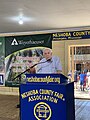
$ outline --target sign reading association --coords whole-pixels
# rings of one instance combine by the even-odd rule
[[[44,100],[56,103],[58,103],[58,99],[65,100],[64,97],[64,95],[58,92],[54,91],[50,89],[35,89],[33,90],[32,90],[25,92],[21,94],[22,99],[28,98],[28,102],[30,102],[40,100]]]
[[[20,105],[21,103],[20,110],[20,120],[52,120],[75,120],[74,107],[74,96],[73,91],[74,85],[73,83],[67,84],[47,84],[47,85],[43,83],[37,83],[39,84],[33,83],[29,83],[27,84],[21,84],[20,89]]]
[[[45,120],[49,120],[51,118],[52,114],[52,109],[50,105],[47,103],[50,102],[53,104],[58,104],[59,100],[59,99],[63,101],[64,103],[65,99],[63,94],[50,89],[34,89],[32,90],[31,90],[21,94],[22,100],[24,99],[28,99],[26,100],[32,104],[32,102],[40,101],[37,103],[36,103],[33,109],[34,116],[39,120],[43,120],[41,119]]]

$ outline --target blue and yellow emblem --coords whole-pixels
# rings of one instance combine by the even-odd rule
[[[44,102],[40,102],[36,104],[34,108],[34,115],[37,119],[38,120],[49,120],[51,116],[51,112],[52,114],[50,106]]]

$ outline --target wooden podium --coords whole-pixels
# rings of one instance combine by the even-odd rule
[[[26,84],[21,84],[20,87],[20,120],[75,120],[75,113],[74,96],[74,82],[68,83],[67,81],[67,77],[61,74],[26,74],[27,82]],[[50,82],[47,82],[47,78],[48,80]],[[60,83],[59,81],[60,79]]]

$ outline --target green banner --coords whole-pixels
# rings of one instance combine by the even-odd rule
[[[44,34],[42,35],[35,35],[19,36],[13,36],[5,37],[5,72],[6,70],[5,77],[5,85],[8,86],[16,86],[20,84],[20,79],[21,79],[21,82],[24,82],[24,76],[23,76],[24,74],[21,76],[23,78],[18,79],[20,78],[18,77],[15,79],[13,79],[24,71],[28,69],[31,66],[37,63],[42,59],[43,55],[43,50],[45,47],[52,48],[52,34]]]
[[[4,85],[5,81],[4,82],[5,72],[5,41],[4,37],[0,37],[0,85]]]
[[[52,34],[41,34],[37,35],[30,35],[24,36],[26,35],[22,36],[13,36],[5,37],[5,55],[6,57],[11,54],[17,51],[27,48],[34,47],[39,47],[37,46],[42,47],[47,47],[51,48],[52,46]]]

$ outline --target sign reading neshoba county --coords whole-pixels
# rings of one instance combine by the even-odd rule
[[[86,30],[84,31],[78,31],[66,32],[62,32],[54,33],[53,36],[53,40],[69,40],[82,39],[90,39],[90,30]]]

